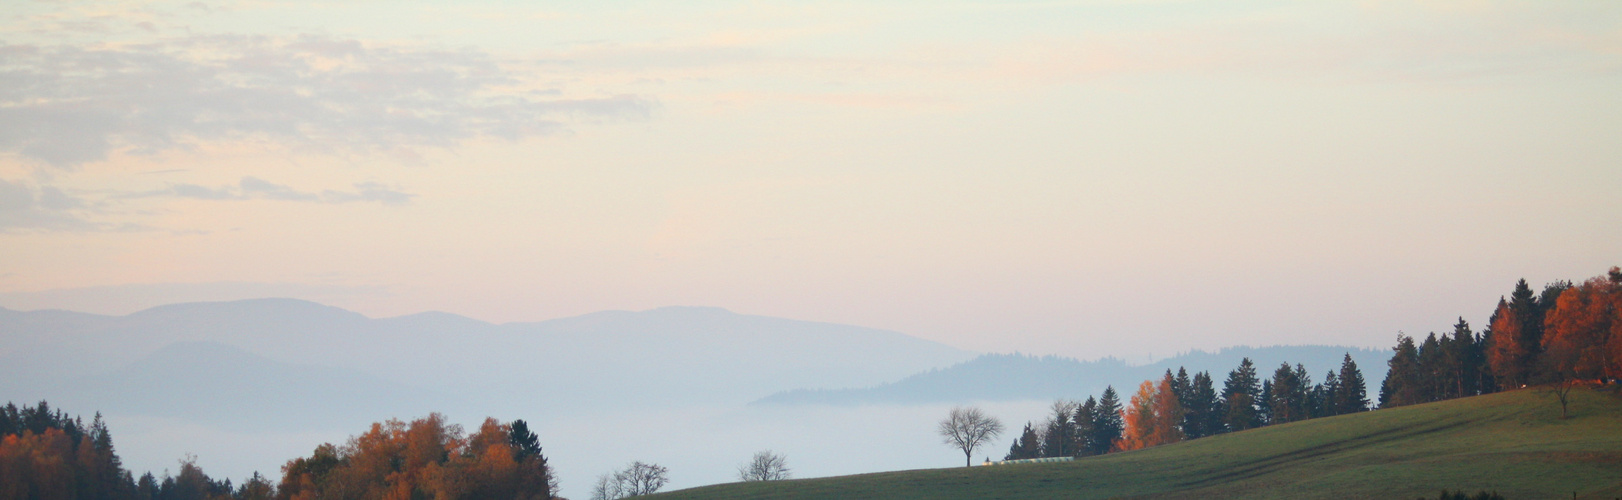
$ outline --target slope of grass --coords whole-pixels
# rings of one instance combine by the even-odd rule
[[[835,499],[858,498],[915,499],[1072,498],[1401,498],[1434,497],[1442,488],[1497,491],[1509,498],[1622,498],[1622,397],[1614,390],[1578,389],[1572,393],[1571,418],[1562,419],[1554,396],[1537,390],[1526,390],[1286,424],[1137,451],[1081,459],[1074,462],[905,471],[763,483],[735,483],[694,488],[657,495],[657,499]]]

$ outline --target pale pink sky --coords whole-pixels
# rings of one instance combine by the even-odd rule
[[[1386,346],[1396,334],[1445,329],[1461,315],[1477,325],[1518,277],[1535,283],[1594,276],[1622,260],[1622,9],[1616,2],[724,2],[554,3],[240,2],[30,2],[0,21],[0,307],[122,313],[173,301],[292,295],[383,317],[437,309],[495,322],[541,320],[602,310],[709,304],[740,312],[888,328],[970,349],[1138,358],[1239,344],[1322,343]]]

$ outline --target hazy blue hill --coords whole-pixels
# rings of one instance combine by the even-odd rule
[[[61,337],[82,335],[89,332],[105,328],[120,321],[118,317],[58,310],[20,311],[0,308],[0,337],[7,341],[0,343],[0,357],[19,351],[25,351],[56,341]]]
[[[58,311],[35,311],[23,313],[15,331],[8,332],[8,338],[29,346],[17,360],[28,365],[29,372],[57,379],[72,378],[109,371],[140,359],[176,342],[191,341],[218,342],[271,358],[320,363],[338,361],[367,345],[375,345],[377,335],[368,327],[369,319],[355,313],[310,302],[290,299],[258,299],[238,301],[194,303],[160,306],[120,317],[103,316],[91,321],[75,313],[64,316]]]
[[[612,406],[647,404],[666,405],[741,404],[787,388],[828,385],[870,385],[894,380],[916,372],[967,360],[972,354],[945,345],[892,332],[861,327],[738,314],[720,308],[669,307],[640,312],[610,311],[545,322],[501,325],[499,345],[509,352],[522,353],[521,361],[563,378],[590,374],[588,383],[550,386],[545,389],[558,400]],[[601,386],[631,388],[610,399],[597,392]]]
[[[1195,351],[1146,365],[1132,366],[1112,357],[1090,362],[1052,356],[1037,357],[1017,354],[987,354],[957,365],[916,374],[896,382],[871,387],[839,389],[800,389],[778,393],[759,400],[754,404],[819,404],[836,405],[948,403],[974,401],[1006,401],[1036,399],[1080,399],[1101,394],[1106,386],[1114,386],[1125,400],[1143,380],[1160,378],[1168,370],[1184,367],[1192,374],[1201,371],[1211,371],[1216,390],[1243,358],[1248,357],[1257,365],[1258,376],[1267,377],[1283,362],[1300,363],[1308,369],[1314,383],[1321,382],[1327,371],[1339,368],[1344,355],[1349,353],[1364,374],[1366,386],[1375,394],[1387,370],[1385,362],[1390,355],[1384,350],[1336,346],[1275,346],[1271,347],[1236,347],[1213,352]]]
[[[56,389],[66,396],[50,398],[52,402],[117,414],[131,414],[178,418],[242,430],[298,430],[346,424],[359,426],[386,416],[422,415],[438,409],[433,405],[452,400],[351,370],[277,362],[217,342],[175,342],[129,365],[110,372],[57,384]]]
[[[482,332],[497,328],[494,324],[450,313],[435,311],[430,311],[409,315],[373,320],[384,328],[399,332],[431,332],[435,333],[456,332]]]
[[[509,414],[560,413],[628,408],[743,403],[793,387],[873,385],[971,358],[972,353],[893,332],[850,326],[738,314],[718,308],[672,307],[639,312],[610,311],[543,322],[496,325],[452,314],[432,312],[376,320],[342,309],[291,298],[164,305],[117,318],[57,311],[0,312],[9,345],[27,346],[0,357],[0,398],[71,397],[91,389],[63,382],[105,375],[162,384],[163,377],[134,375],[161,372],[147,360],[166,355],[166,374],[209,373],[222,369],[203,357],[170,356],[164,350],[181,343],[207,343],[283,363],[345,370],[400,386],[386,397],[410,401],[459,396],[439,408]],[[231,376],[243,389],[293,383],[277,366],[247,362]],[[197,398],[224,397],[225,391],[197,391]],[[315,390],[308,397],[319,402],[329,394]]]

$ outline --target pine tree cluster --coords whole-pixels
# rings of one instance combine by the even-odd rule
[[[1219,393],[1209,372],[1189,373],[1181,366],[1174,375],[1169,369],[1160,382],[1146,381],[1126,405],[1112,387],[1107,387],[1101,396],[1080,402],[1055,401],[1049,418],[1041,424],[1027,423],[1006,454],[1004,460],[1055,457],[1081,457],[1163,444],[1291,421],[1365,411],[1369,409],[1364,378],[1348,352],[1339,370],[1327,373],[1323,383],[1313,384],[1302,365],[1281,365],[1270,380],[1260,380],[1253,362],[1247,357],[1228,376]]]

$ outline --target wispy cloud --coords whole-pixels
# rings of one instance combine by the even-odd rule
[[[359,41],[315,36],[284,38],[257,36],[195,36],[143,44],[0,45],[0,147],[60,168],[105,159],[114,148],[146,153],[185,148],[204,140],[261,137],[328,151],[373,151],[452,146],[471,138],[492,137],[514,139],[563,131],[574,118],[645,118],[654,103],[634,94],[569,99],[533,92],[519,77],[480,51],[370,46]]]
[[[354,184],[354,191],[325,190],[319,191],[301,191],[285,185],[277,184],[258,178],[250,176],[242,178],[235,186],[210,187],[194,184],[184,183],[172,184],[163,189],[120,194],[119,199],[165,197],[205,200],[267,200],[337,204],[356,202],[373,202],[396,205],[408,204],[417,195],[404,192],[380,183],[368,182]]]
[[[189,183],[174,183],[161,188],[142,191],[75,191],[21,180],[11,181],[0,179],[0,233],[35,232],[75,232],[140,231],[160,229],[132,222],[119,220],[148,213],[148,209],[130,204],[145,199],[175,199],[228,201],[261,200],[327,204],[376,203],[387,205],[406,205],[419,196],[379,182],[356,182],[350,190],[327,189],[316,191],[307,191],[249,176],[242,178],[237,184],[212,187]]]
[[[89,219],[85,216],[95,210],[91,202],[52,186],[38,186],[22,181],[12,182],[0,178],[0,233],[26,231],[56,232],[61,231],[79,232],[84,231],[116,231],[140,229],[134,225],[100,223]]]

